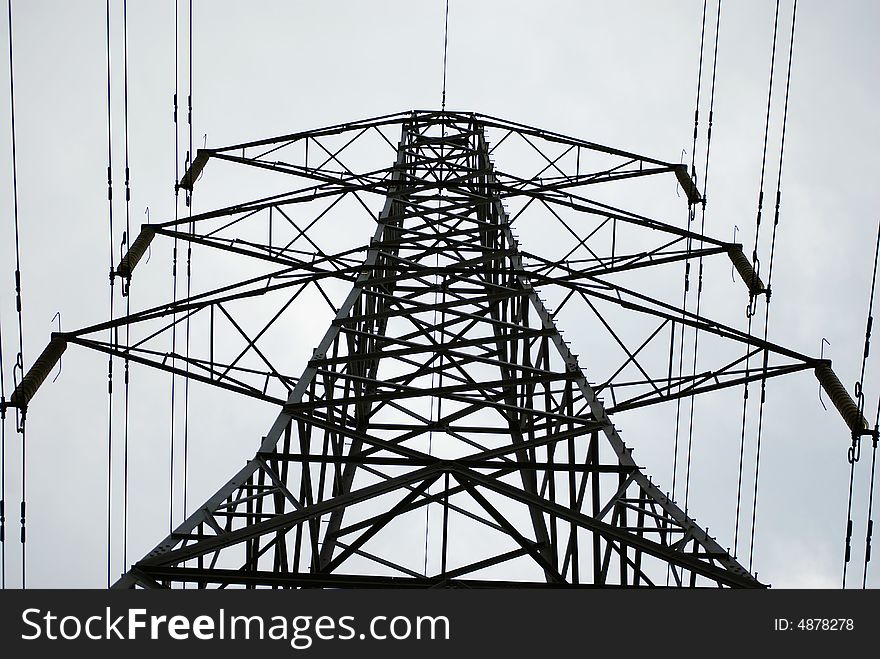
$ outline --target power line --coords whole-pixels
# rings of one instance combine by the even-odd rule
[[[3,353],[2,318],[0,318],[0,589],[6,590],[6,548],[5,515],[6,473],[6,411],[5,388],[5,365]]]
[[[179,0],[174,0],[174,84],[173,107],[174,147],[174,210],[175,224],[179,219],[179,135],[178,112],[179,76]],[[169,520],[169,532],[173,532],[174,524],[174,512],[175,444],[176,374],[172,372],[171,381],[170,465]],[[179,240],[175,231],[172,253],[172,294],[173,304],[176,309],[178,288],[177,279],[177,264]],[[171,336],[171,352],[172,368],[176,368],[177,328],[177,315],[176,310],[172,317]]]
[[[0,558],[0,587],[5,590],[6,586],[6,479],[6,419],[5,378],[5,362],[3,354],[2,321],[0,321],[0,550],[2,554]],[[13,184],[15,206],[16,238],[17,242],[17,201],[15,149],[15,140],[14,117],[12,124]],[[12,89],[12,34],[11,3],[10,1],[8,21],[10,64],[10,85]],[[11,94],[12,110],[14,114],[14,105]]]
[[[19,349],[18,356],[20,362],[24,364],[23,345],[22,303],[21,276],[20,239],[20,228],[18,202],[15,112],[14,67],[13,46],[13,34],[12,1],[7,0],[8,18],[9,69],[10,83],[10,107],[11,129],[11,140],[13,187],[13,215],[15,250],[15,270],[14,274],[16,303],[16,309],[18,317]]]
[[[857,460],[854,456],[851,449],[849,460],[850,468],[847,507],[846,535],[844,556],[842,580],[842,588],[845,589],[846,585],[847,568],[851,558],[851,542],[853,527],[852,514],[852,510],[854,475],[855,464]]]
[[[871,559],[873,524],[873,509],[878,441],[880,437],[880,400],[878,400],[877,410],[872,438],[872,456],[869,481],[868,504],[862,582],[862,589],[866,588],[868,565]],[[864,402],[863,387],[867,360],[870,348],[870,339],[873,319],[872,314],[877,275],[878,257],[880,253],[880,220],[878,220],[878,235],[875,250],[872,284],[869,299],[868,314],[862,363],[857,393],[860,405]],[[849,544],[851,536],[851,515],[852,483],[850,488],[848,508],[847,545]],[[846,574],[846,560],[844,566],[843,584],[845,588]],[[854,461],[851,460],[851,473],[854,469]]]
[[[111,90],[112,86],[111,69],[111,38],[110,15],[110,0],[106,0],[106,53],[107,75],[107,129],[108,163],[107,169],[108,203],[109,269],[109,306],[111,323],[114,318],[114,283],[115,279],[114,260],[114,240],[112,162],[112,107]],[[112,459],[113,397],[113,357],[111,353],[108,357],[108,429],[107,452],[107,588],[111,586],[112,572]],[[114,331],[111,327],[108,331],[108,343],[113,346],[114,340]]]
[[[695,104],[693,140],[691,154],[691,176],[696,180],[696,149],[699,131],[699,114],[702,86],[706,23],[708,0],[704,0],[702,11],[699,54]],[[677,397],[675,419],[673,449],[672,482],[672,499],[675,500],[677,483],[681,413],[681,397]],[[686,326],[682,321],[679,340],[678,369],[677,387],[681,390],[683,378],[685,331]],[[686,259],[684,265],[684,274],[681,315],[683,321],[686,313],[689,288],[690,260]],[[674,326],[674,321],[671,328],[669,373],[671,378],[673,366],[675,341]],[[689,204],[687,227],[689,232],[694,218],[694,207]],[[689,255],[692,249],[692,241],[689,236],[686,243],[686,249]],[[671,573],[668,567],[666,584],[668,585]]]
[[[702,11],[702,19],[700,39],[700,52],[699,57],[694,119],[694,126],[691,159],[691,174],[696,179],[696,150],[698,141],[699,127],[699,112],[701,104],[701,98],[705,41],[706,23],[708,0],[704,0]]]
[[[776,69],[776,44],[779,31],[779,0],[777,0],[773,20],[773,40],[770,52],[770,78],[767,88],[767,109],[764,119],[764,138],[761,150],[761,177],[758,186],[758,210],[755,220],[755,237],[752,252],[752,264],[754,265],[755,279],[757,279],[761,269],[761,262],[757,255],[761,236],[761,218],[764,207],[764,182],[767,169],[767,147],[770,135],[770,114],[773,98],[773,79]],[[739,524],[742,496],[742,481],[745,451],[746,424],[748,413],[749,381],[751,354],[752,323],[757,302],[757,282],[753,281],[749,288],[749,305],[747,309],[749,342],[746,346],[745,367],[746,377],[743,392],[742,434],[740,440],[740,452],[736,499],[736,523],[734,533],[734,548],[739,540]],[[760,453],[761,424],[763,417],[764,384],[767,378],[762,378],[761,397],[758,425],[758,436],[756,453]],[[751,543],[750,539],[749,560],[749,570],[751,570]],[[754,539],[754,517],[750,537]],[[756,464],[755,472],[757,480],[758,469]],[[757,495],[757,482],[755,482],[755,492]],[[765,290],[769,300],[769,289]],[[766,361],[764,373],[766,374]]]
[[[869,490],[865,546],[862,582],[862,588],[865,589],[867,580],[868,564],[871,558],[873,522],[873,508],[878,440],[878,430],[880,430],[880,401],[878,401],[877,417],[875,419],[872,447],[872,455]]]
[[[707,8],[709,0],[704,0],[702,12],[699,55],[694,116],[694,123],[693,140],[691,154],[691,175],[696,179],[696,150],[699,132],[699,112],[701,101]],[[676,409],[674,435],[672,479],[672,498],[675,499],[677,483],[681,405],[681,397],[677,397],[676,402]],[[678,363],[678,386],[680,391],[683,379],[685,324],[681,322]],[[682,320],[684,318],[687,306],[690,277],[690,260],[686,258],[684,266],[684,275],[682,305]],[[694,219],[694,207],[689,204],[687,227],[689,232]],[[688,237],[686,245],[686,250],[688,254],[692,251],[692,239]],[[670,354],[674,352],[674,336]]]
[[[780,0],[776,0],[769,78],[762,153],[762,164],[760,176],[759,191],[753,252],[752,254],[753,264],[757,273],[759,266],[758,251],[763,205],[765,176],[766,170],[772,97],[775,69],[775,59],[777,46]]]
[[[17,317],[18,323],[18,352],[16,363],[24,376],[23,330],[22,309],[20,226],[18,203],[15,110],[12,2],[7,0],[8,26],[10,97],[11,141],[13,185],[13,214],[15,253],[15,270],[14,275]],[[21,436],[21,490],[20,513],[21,532],[20,536],[21,548],[21,585],[23,590],[26,586],[26,435],[25,424],[26,408],[21,408],[20,413],[20,423],[18,429]]]
[[[129,359],[130,339],[130,323],[126,323],[125,331],[124,392],[123,478],[123,569],[128,570],[127,553],[128,531],[129,469],[129,422],[130,400],[130,363]],[[131,243],[130,208],[131,191],[130,180],[129,119],[128,90],[129,71],[128,66],[128,39],[127,0],[123,0],[123,109],[125,176],[125,215],[126,227],[124,243],[126,249]],[[131,309],[130,272],[124,284],[124,294],[126,294],[126,315],[130,317]]]
[[[768,264],[767,291],[767,303],[765,311],[765,315],[769,312],[770,290],[770,283],[772,279],[776,240],[780,216],[781,194],[781,184],[789,102],[792,64],[793,60],[793,48],[795,37],[795,31],[797,11],[797,0],[794,0],[790,30],[789,53],[787,66],[781,132],[779,156],[777,166],[777,173],[774,220],[771,238],[771,250]]]
[[[705,234],[705,226],[709,164],[717,73],[717,63],[721,8],[722,2],[719,0],[717,5],[714,40],[710,94],[706,146],[704,165],[703,190],[701,206],[700,234]],[[686,512],[688,508],[694,421],[695,397],[693,393],[690,398],[690,406],[684,503]],[[700,316],[703,285],[703,274],[704,270],[703,255],[698,257],[698,269],[697,298],[695,311],[696,315]],[[692,374],[696,378],[700,331],[698,326],[694,331],[693,357]]]
[[[189,392],[190,346],[191,313],[186,316],[185,336],[186,376],[184,383],[183,480],[183,518],[187,517],[188,467]],[[189,147],[188,158],[190,167],[193,161],[193,105],[192,101],[193,89],[193,2],[189,0],[188,45],[188,140]],[[186,293],[187,299],[191,297],[192,264],[192,242],[189,240],[187,248],[186,279]],[[187,192],[187,203],[189,219],[189,230],[191,234],[195,233],[194,224],[192,220],[192,190]]]
[[[758,257],[758,250],[762,215],[769,134],[778,32],[780,2],[777,0],[775,7],[768,89],[762,152],[762,158],[752,261],[754,268],[754,279],[758,278],[760,270],[760,261]],[[752,348],[751,344],[753,319],[755,312],[756,299],[758,294],[756,281],[752,281],[749,287],[749,303],[747,309],[748,326],[747,331],[748,339],[745,356],[745,375],[741,438],[741,442],[738,472],[736,512],[734,543],[734,552],[737,552],[742,495],[742,481],[744,464],[745,442],[748,412],[748,389]],[[751,549],[749,569],[751,570]]]
[[[860,413],[864,410],[864,385],[867,363],[870,351],[870,343],[873,320],[872,315],[877,276],[878,258],[880,254],[880,221],[878,221],[878,228],[872,272],[872,279],[869,296],[864,344],[859,379],[854,387]],[[852,508],[855,464],[860,458],[860,445],[861,437],[853,430],[851,446],[848,451],[848,461],[850,465],[850,475],[848,491],[846,532],[844,558],[842,578],[842,588],[846,588],[846,581],[848,564],[851,558],[851,544],[853,527],[852,516]],[[876,463],[876,453],[878,424],[876,420],[873,435],[872,463],[870,478],[868,515],[866,538],[866,548],[863,575],[863,589],[865,584],[868,563],[870,559],[870,546],[872,530],[873,494],[874,482],[874,470]],[[878,420],[880,420],[880,403],[878,405]]]
[[[763,338],[766,345],[768,334],[772,276],[780,214],[781,196],[781,185],[790,91],[791,74],[797,10],[797,0],[794,0],[790,30],[789,53],[786,77],[779,155],[777,166],[777,174],[774,219],[771,235],[770,255],[768,265],[768,275],[765,287],[765,308]],[[764,352],[756,447],[754,486],[749,556],[749,569],[751,569],[753,559],[758,493],[760,458],[762,439],[764,409],[766,400],[766,385],[769,354],[765,348]],[[771,64],[771,79],[769,96],[772,92],[772,79],[773,73]],[[774,26],[774,58],[775,56],[775,39],[776,29]],[[756,250],[757,248],[757,228],[756,230]],[[762,175],[762,194],[763,192],[763,173]],[[778,24],[778,8],[776,19]]]
[[[748,409],[750,368],[751,342],[746,345],[745,367],[744,372],[745,381],[743,391],[743,400],[741,426],[741,439],[738,465],[737,488],[734,538],[733,547],[735,556],[738,549],[738,538],[741,512],[742,492],[745,446]],[[748,322],[747,335],[750,342],[752,337],[752,323],[753,313],[748,314]]]
[[[446,101],[447,62],[448,42],[448,28],[449,6],[449,0],[446,0],[445,11],[444,37],[443,60],[443,73],[442,94],[441,109],[445,111]]]

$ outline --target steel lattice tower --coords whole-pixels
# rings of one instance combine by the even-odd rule
[[[190,191],[209,159],[265,169],[307,181],[305,187],[172,222],[145,225],[115,272],[127,281],[155,235],[175,238],[270,264],[274,271],[82,330],[57,334],[11,400],[23,409],[66,345],[77,344],[278,405],[281,410],[250,461],[118,582],[117,587],[167,587],[184,584],[260,587],[607,586],[763,586],[642,472],[612,421],[613,414],[812,368],[855,434],[867,425],[830,369],[830,364],[766,342],[613,281],[613,276],[720,255],[729,256],[753,297],[766,291],[739,246],[589,199],[587,186],[673,173],[691,206],[702,200],[685,167],[473,113],[417,111],[200,152],[179,186]],[[554,286],[592,305],[607,304],[660,325],[636,350],[627,347],[622,367],[597,384],[587,380],[590,364],[571,353],[539,291]],[[652,235],[655,247],[598,254],[589,245],[596,231],[577,234],[576,248],[562,258],[546,259],[519,246],[505,202],[514,198],[532,202],[603,225],[612,221]],[[285,376],[257,345],[264,333],[308,286],[325,296],[336,314],[299,377]],[[674,335],[683,326],[737,347],[739,357],[685,376],[648,372],[639,362],[648,345]],[[384,199],[368,245],[326,253],[310,237],[311,227],[343,197],[363,203],[362,194]],[[496,169],[490,157],[496,145],[519,139],[543,156],[544,168],[525,179]],[[150,346],[173,325],[197,317],[208,319],[210,331],[192,357]],[[393,155],[391,167],[355,172],[342,163],[344,151],[371,137]],[[231,307],[273,294],[284,304],[261,332],[246,332]],[[272,213],[295,236],[283,246],[240,232]],[[219,318],[227,318],[245,338],[245,347],[226,359],[213,331]],[[143,340],[127,345],[101,338],[108,328],[145,328]],[[434,513],[434,532],[423,539],[433,565],[423,570],[420,547],[428,507]],[[340,305],[331,302],[323,287],[332,280],[351,288]],[[317,203],[316,219],[307,225],[290,218]],[[634,367],[641,376],[621,380]],[[385,134],[400,131],[397,145]],[[256,360],[243,367],[245,353]]]

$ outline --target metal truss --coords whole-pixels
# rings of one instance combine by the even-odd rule
[[[808,369],[824,374],[826,390],[834,389],[828,364],[695,314],[627,283],[673,265],[716,256],[730,257],[753,296],[765,290],[739,247],[594,199],[590,190],[620,181],[673,174],[692,206],[702,199],[684,167],[486,116],[452,112],[416,111],[200,152],[179,185],[190,192],[209,160],[286,175],[297,187],[181,220],[145,225],[115,272],[128,281],[155,236],[189,242],[230,257],[246,257],[267,270],[169,304],[54,337],[40,363],[43,370],[72,343],[277,405],[281,410],[251,461],[116,583],[117,587],[227,586],[268,587],[763,586],[653,483],[634,460],[610,415]],[[327,303],[334,317],[303,372],[294,377],[264,345],[265,334],[307,294]],[[583,368],[556,326],[558,312],[578,303],[621,355],[591,383]],[[685,326],[736,350],[701,372],[675,375],[671,365],[676,331]],[[555,254],[521,248],[513,227],[538,209],[571,243]],[[338,213],[359,215],[373,230],[368,244],[325,250],[315,233]],[[204,330],[190,355],[168,352],[166,337],[175,325],[201,320]],[[388,155],[389,166],[350,168],[346,157],[361,145],[371,154]],[[529,155],[520,173],[496,168],[491,157],[506,150]],[[625,227],[647,236],[633,250],[620,252],[610,231]],[[36,365],[11,401],[23,409],[42,379]],[[273,309],[259,329],[247,328],[248,304]],[[635,343],[612,318],[616,312],[645,332]],[[836,402],[855,432],[860,422],[837,391]],[[139,337],[125,346],[117,338],[126,326]],[[423,537],[429,512],[435,512],[432,536]],[[555,294],[555,310],[538,294]]]

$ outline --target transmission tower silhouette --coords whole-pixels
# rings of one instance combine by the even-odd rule
[[[279,406],[280,411],[248,463],[122,576],[116,587],[307,587],[694,586],[763,587],[761,583],[648,476],[611,420],[617,414],[806,370],[813,371],[855,435],[865,432],[864,416],[823,359],[814,359],[666,302],[632,285],[641,277],[647,287],[667,281],[660,272],[708,257],[729,258],[751,298],[768,293],[740,246],[592,199],[587,191],[631,179],[673,175],[691,209],[703,200],[686,167],[480,114],[443,111],[413,111],[216,149],[201,149],[178,186],[189,193],[209,161],[271,172],[301,182],[301,187],[175,221],[145,225],[114,272],[127,283],[157,235],[212,249],[224,258],[246,257],[273,270],[245,277],[230,267],[229,284],[77,331],[56,333],[9,402],[22,411],[68,345],[74,344]],[[264,346],[281,320],[308,292],[329,304],[334,316],[299,377],[289,376]],[[551,257],[520,243],[512,227],[537,209],[574,242]],[[329,235],[351,233],[332,225],[316,234],[343,205],[373,222],[370,242],[328,253],[318,244]],[[588,310],[593,324],[574,327],[591,352],[579,359],[555,324],[574,299]],[[706,366],[689,373],[672,367],[686,328],[723,348],[704,348]],[[515,175],[492,159],[502,148],[529,154],[540,162],[533,176]],[[200,321],[191,353],[170,352],[163,342],[173,327]],[[353,170],[343,162],[356,150],[389,157],[382,167]],[[267,305],[277,300],[267,323],[250,324],[246,305]],[[607,310],[628,316],[628,326],[614,327]],[[600,337],[623,354],[615,367]],[[122,327],[141,332],[133,341],[121,344]],[[539,293],[560,291],[553,309]]]

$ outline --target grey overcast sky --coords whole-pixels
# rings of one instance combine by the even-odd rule
[[[670,161],[690,160],[702,7],[701,0],[564,1],[450,0],[447,107],[482,112]],[[877,120],[880,4],[869,0],[799,1],[769,339],[816,356],[825,337],[839,378],[850,388],[858,376],[880,202],[880,127]],[[195,143],[219,146],[408,109],[440,106],[444,0],[274,1],[194,0],[193,85]],[[67,330],[108,317],[104,1],[13,0],[17,145],[26,364],[30,364],[47,342],[57,310]],[[45,384],[31,405],[28,421],[28,587],[102,587],[105,579],[106,361],[97,354],[69,348],[58,381]],[[848,477],[848,431],[833,409],[821,409],[815,378],[807,371],[768,384],[754,566],[761,580],[777,587],[840,587],[843,559]],[[753,241],[775,3],[771,0],[727,0],[722,9],[706,233],[728,241],[736,227],[749,252]],[[174,0],[128,0],[129,113],[133,224],[173,217]],[[276,414],[271,408],[192,391],[189,503],[202,502],[249,457]],[[129,561],[137,560],[167,533],[167,384],[145,385],[133,394]],[[726,547],[731,546],[739,412],[697,403],[691,514]],[[13,289],[12,188],[8,73],[4,65],[0,122],[0,314],[8,395],[17,339]],[[745,328],[744,295],[725,267],[706,273],[706,312]],[[122,199],[122,1],[112,1],[115,195]],[[870,453],[866,446],[855,476],[853,559],[848,586],[861,585]],[[7,538],[18,539],[20,440],[7,420]],[[137,306],[169,297],[169,255],[155,250],[142,297]],[[880,391],[879,345],[868,364],[866,416],[873,420]],[[668,456],[669,430],[654,428],[654,439],[630,429],[624,437],[640,451],[656,438]],[[19,544],[7,541],[7,585],[18,586]],[[778,155],[781,96],[774,97],[770,160]],[[672,184],[656,208],[677,208],[676,222],[687,221]],[[783,61],[792,1],[782,0],[780,57]],[[115,574],[122,571],[118,505],[113,538]],[[671,465],[647,465],[656,482],[669,482]],[[208,193],[195,196],[196,211],[218,206]],[[181,96],[186,93],[185,58],[181,53]],[[876,559],[867,585],[880,586]],[[768,173],[767,196],[772,199],[775,164]],[[116,205],[118,245],[124,210]],[[181,29],[185,29],[186,2],[180,2]],[[654,199],[639,199],[640,208],[653,208]],[[113,487],[122,487],[118,463]]]

